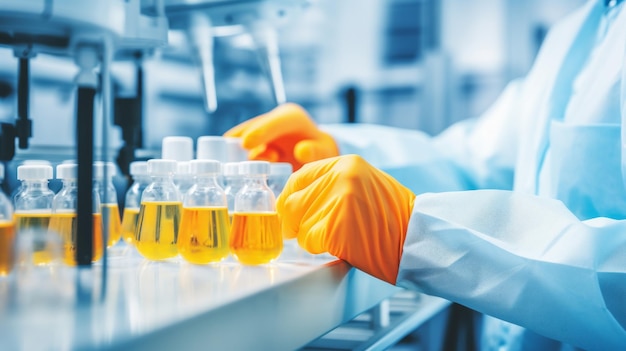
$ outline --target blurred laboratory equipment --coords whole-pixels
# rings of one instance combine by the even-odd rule
[[[202,80],[204,107],[209,114],[217,111],[218,105],[216,84],[215,53],[216,40],[223,37],[246,38],[238,42],[244,42],[247,48],[256,52],[260,65],[268,80],[274,103],[279,104],[286,101],[286,96],[282,76],[276,28],[282,24],[291,12],[299,12],[306,5],[307,1],[271,1],[265,0],[239,1],[225,1],[203,0],[199,1],[179,0],[165,0],[164,11],[170,21],[171,29],[184,31],[192,48],[193,54],[200,67]],[[143,0],[143,9],[150,9],[159,3],[155,0]]]
[[[107,243],[107,247],[111,247],[118,243],[121,237],[121,223],[119,207],[116,190],[113,184],[113,178],[116,173],[116,166],[111,162],[106,162],[98,161],[94,163],[93,188],[99,194],[101,206],[101,210],[103,222],[104,233]]]
[[[67,265],[76,266],[77,217],[76,213],[77,203],[77,164],[69,163],[65,163],[56,166],[56,178],[62,180],[63,187],[54,197],[52,203],[52,216],[50,220],[49,227],[50,232],[60,235],[63,245],[63,260]],[[92,262],[98,261],[103,256],[102,222],[101,207],[99,193],[94,188],[92,212],[93,210],[93,255]]]
[[[182,258],[189,262],[197,264],[204,264],[221,261],[229,255],[229,244],[228,239],[230,228],[226,198],[224,191],[218,183],[218,178],[221,174],[221,164],[215,160],[190,160],[191,172],[195,178],[195,184],[184,196],[181,223],[178,238],[178,249]]]
[[[151,182],[142,193],[140,210],[136,233],[135,245],[139,253],[146,258],[152,260],[162,260],[178,256],[177,242],[182,209],[182,203],[180,194],[173,182],[173,175],[176,170],[177,161],[160,159],[152,159],[147,161],[148,172],[151,178]]]
[[[263,161],[247,161],[239,163],[239,170],[244,179],[245,185],[237,194],[235,198],[235,209],[233,216],[230,242],[231,252],[240,263],[250,265],[255,265],[268,263],[278,258],[283,250],[283,240],[275,207],[275,198],[267,183],[267,177],[270,171],[270,163]]]
[[[12,270],[14,263],[14,257],[15,229],[13,215],[13,206],[7,196],[0,190],[0,277],[9,275]],[[0,182],[4,181],[5,170],[4,165],[0,162]]]
[[[130,164],[129,170],[131,177],[132,175],[133,182],[125,194],[125,203],[122,221],[122,237],[127,244],[134,244],[135,233],[137,226],[138,218],[141,202],[141,197],[144,189],[148,186],[151,181],[147,168],[147,161],[135,161]]]
[[[53,178],[53,170],[51,166],[47,165],[22,165],[17,168],[17,176],[21,183],[22,190],[16,194],[14,200],[16,227],[17,235],[25,235],[28,231],[32,236],[32,255],[33,263],[37,265],[48,264],[53,260],[51,252],[52,248],[48,244],[55,238],[50,238],[55,234],[49,232],[48,228],[52,213],[52,204],[55,193],[48,188],[48,181]]]
[[[197,140],[197,159],[204,160],[216,160],[223,163],[227,161],[227,147],[225,138],[221,136],[200,136]]]
[[[78,223],[77,254],[79,265],[90,265],[92,260],[92,235],[82,234],[92,232],[92,167],[94,156],[94,119],[101,116],[101,149],[102,159],[107,159],[109,140],[108,130],[112,119],[111,62],[115,59],[139,58],[167,42],[167,19],[158,13],[150,16],[141,10],[140,0],[121,1],[97,0],[86,2],[75,0],[52,0],[44,2],[36,1],[4,0],[0,6],[0,45],[11,48],[19,61],[17,98],[18,104],[17,119],[15,123],[3,123],[0,144],[0,159],[11,160],[15,153],[13,140],[17,136],[19,149],[29,148],[29,139],[40,128],[39,138],[48,137],[75,147],[75,153],[69,156],[77,159],[78,171],[77,219]],[[51,81],[77,87],[75,106],[75,120],[57,111],[50,111],[51,105],[40,102],[30,105],[30,62],[35,58],[48,55],[72,59],[76,65],[70,70],[53,70],[44,74],[54,77]],[[125,139],[131,152],[123,153],[127,159],[137,145],[136,130],[125,130]],[[53,114],[57,118],[43,119],[32,124],[29,108],[42,106],[40,113],[47,115]],[[67,121],[76,120],[68,125],[58,122],[61,116]],[[60,127],[66,127],[65,133],[56,133]],[[132,121],[141,121],[139,117]]]
[[[229,215],[230,222],[232,223],[232,219],[235,208],[235,196],[244,185],[244,177],[240,174],[238,162],[229,162],[224,164],[223,165],[222,170],[224,182],[224,189],[227,200],[228,211]]]
[[[270,165],[270,172],[268,178],[268,185],[276,197],[278,197],[282,191],[288,179],[293,171],[293,167],[290,163],[284,162],[271,162]]]

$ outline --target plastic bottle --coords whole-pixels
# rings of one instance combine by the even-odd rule
[[[232,217],[234,212],[235,206],[235,197],[237,193],[244,185],[244,178],[239,173],[239,162],[230,162],[223,164],[222,170],[224,182],[224,190],[226,195],[230,222],[232,223]]]
[[[225,191],[218,185],[218,177],[221,173],[220,162],[213,160],[190,160],[191,172],[195,177],[195,184],[184,197],[181,224],[178,240],[178,249],[180,254],[186,261],[197,264],[204,264],[221,261],[229,255],[229,246],[228,237],[230,229]]]
[[[121,237],[121,222],[116,190],[113,184],[112,179],[116,172],[116,166],[111,162],[104,162],[98,161],[94,163],[94,189],[98,192],[101,204],[102,219],[108,219],[108,234],[107,247],[111,247],[117,243]],[[106,168],[106,179],[104,178],[105,174],[105,166]],[[106,197],[104,189],[106,186]]]
[[[276,197],[278,197],[282,191],[288,179],[293,172],[293,168],[291,164],[286,162],[277,162],[270,164],[270,173],[268,177],[268,185],[273,192]]]
[[[122,238],[129,244],[133,244],[134,241],[141,201],[141,196],[144,190],[149,184],[151,180],[147,170],[147,161],[135,161],[130,164],[129,170],[134,182],[127,191],[125,197],[125,204],[122,221]]]
[[[189,172],[189,166],[188,162],[193,159],[193,138],[182,136],[167,136],[162,141],[162,159],[177,161],[178,166],[174,173],[173,180],[181,195],[185,194],[188,189],[193,185],[193,178]]]
[[[226,162],[242,162],[248,160],[248,151],[243,148],[241,138],[231,137],[224,137],[226,145]]]
[[[56,178],[62,181],[62,189],[54,196],[52,206],[52,216],[49,225],[49,230],[60,235],[63,245],[63,260],[66,264],[74,266],[76,261],[77,215],[76,211],[77,207],[77,196],[78,192],[77,183],[77,164],[72,164],[67,163],[56,166]],[[94,262],[100,259],[103,253],[102,220],[99,196],[98,192],[94,188],[93,193],[93,250],[92,261]]]
[[[4,193],[0,191],[0,277],[9,275],[12,270],[14,263],[14,254],[15,232],[13,216],[13,206],[10,200]],[[4,181],[4,165],[0,162],[0,182]]]
[[[279,257],[283,248],[283,241],[279,226],[278,217],[275,208],[275,198],[267,183],[267,178],[270,168],[269,162],[261,161],[246,161],[240,163],[239,169],[245,180],[245,186],[236,194],[230,244],[231,252],[240,263],[251,265],[268,263]]]
[[[202,160],[216,160],[222,163],[226,162],[227,160],[226,138],[221,136],[202,136],[197,139],[197,159]]]
[[[21,182],[21,190],[15,195],[14,202],[15,214],[15,228],[18,236],[23,235],[28,232],[33,234],[32,243],[32,261],[35,265],[39,265],[51,263],[55,258],[54,247],[50,244],[55,241],[54,234],[49,232],[48,228],[52,213],[52,202],[55,194],[48,186],[49,179],[52,179],[53,171],[52,167],[48,165],[20,165],[17,169],[17,177]]]
[[[175,257],[178,253],[177,242],[182,209],[182,204],[179,192],[172,180],[177,164],[172,160],[154,159],[147,162],[148,172],[151,177],[151,182],[142,193],[140,210],[135,239],[135,245],[140,254],[149,260],[161,260]]]

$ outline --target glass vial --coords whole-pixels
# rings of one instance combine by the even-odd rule
[[[239,173],[239,163],[237,162],[224,163],[223,168],[224,190],[226,195],[230,222],[232,223],[232,217],[234,212],[235,206],[235,197],[237,193],[244,185],[244,178]]]
[[[52,213],[52,204],[55,193],[48,186],[49,179],[52,179],[53,173],[52,167],[48,165],[20,165],[17,169],[17,177],[21,182],[21,190],[15,195],[14,202],[15,214],[14,212],[16,232],[18,236],[31,235],[29,246],[32,250],[32,263],[36,265],[50,264],[56,257],[55,246],[53,243],[58,241],[54,234],[49,232],[48,228]]]
[[[288,179],[293,172],[293,168],[291,164],[286,162],[278,162],[270,164],[270,173],[268,177],[268,185],[276,197],[278,197],[282,191]]]
[[[267,177],[270,170],[269,162],[261,161],[246,161],[240,163],[239,169],[244,178],[245,185],[236,195],[230,244],[231,252],[240,263],[253,265],[269,263],[279,257],[283,248],[283,242],[279,227],[278,217],[275,208],[275,199],[274,195],[267,185]]]
[[[124,241],[129,244],[133,244],[135,236],[141,201],[141,196],[144,190],[149,184],[151,180],[147,170],[147,161],[135,161],[130,164],[130,174],[133,180],[132,184],[125,194],[125,202],[122,223],[122,236]]]
[[[62,241],[63,251],[63,261],[67,264],[72,266],[76,265],[77,218],[77,198],[78,194],[77,179],[77,164],[66,163],[58,165],[56,169],[56,178],[62,181],[62,189],[54,196],[52,206],[52,215],[49,226],[49,230],[60,235]],[[103,252],[102,221],[99,196],[98,192],[94,188],[93,193],[93,227],[92,231],[93,239],[93,251],[92,262],[98,261],[102,256]]]
[[[13,268],[15,251],[15,232],[13,216],[13,205],[7,196],[0,190],[0,277],[9,275]],[[0,162],[0,182],[4,181],[4,165]]]
[[[193,138],[182,136],[169,136],[162,139],[162,159],[173,160],[178,162],[177,168],[174,173],[173,180],[181,195],[184,195],[189,188],[193,185],[193,178],[189,172],[189,161],[193,159]]]
[[[117,243],[121,237],[121,222],[116,190],[113,184],[112,180],[116,173],[116,166],[111,162],[103,162],[99,161],[94,163],[94,189],[98,192],[101,204],[101,211],[103,220],[106,218],[108,222],[107,224],[108,234],[107,247],[111,247]],[[106,168],[106,180],[105,177],[105,166]],[[106,186],[106,197],[104,189]]]
[[[225,191],[218,185],[218,178],[221,174],[220,162],[213,160],[191,160],[190,165],[191,173],[195,178],[195,185],[184,195],[181,225],[178,240],[178,249],[180,254],[186,261],[197,264],[204,264],[221,261],[228,256],[229,252],[228,236],[230,229]]]
[[[151,182],[142,193],[140,210],[135,239],[135,245],[140,254],[149,260],[162,260],[178,256],[177,242],[182,208],[181,196],[172,179],[177,166],[176,161],[160,159],[148,160],[147,167],[151,178]]]

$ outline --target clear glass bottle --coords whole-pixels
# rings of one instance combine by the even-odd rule
[[[148,172],[151,177],[151,182],[142,193],[140,210],[135,239],[135,245],[140,254],[149,260],[162,260],[178,256],[177,242],[182,209],[181,197],[172,179],[177,166],[176,160],[153,159],[147,162]]]
[[[52,216],[49,225],[49,230],[60,235],[63,244],[63,261],[67,264],[72,266],[76,265],[77,215],[76,211],[77,207],[77,196],[78,192],[77,181],[77,164],[66,163],[56,166],[56,178],[62,181],[62,189],[54,196],[52,206]],[[102,257],[103,253],[102,222],[100,201],[98,192],[93,188],[93,227],[92,231],[93,239],[93,246],[92,262],[96,262]]]
[[[32,263],[36,265],[50,264],[56,257],[56,248],[52,245],[56,240],[55,234],[49,232],[48,228],[52,213],[52,204],[55,193],[49,188],[48,183],[53,175],[53,170],[51,166],[47,165],[20,165],[17,169],[17,177],[21,182],[21,190],[15,195],[14,202],[15,214],[14,212],[15,224],[15,228],[18,236],[32,234]]]
[[[283,248],[283,241],[279,226],[278,216],[275,207],[275,199],[274,195],[267,185],[267,177],[270,170],[269,162],[261,161],[246,161],[240,163],[239,169],[245,180],[245,186],[236,194],[230,243],[231,252],[240,263],[253,265],[269,263],[279,257]]]
[[[122,223],[122,236],[126,243],[130,244],[134,244],[135,233],[137,225],[141,201],[141,196],[144,190],[149,184],[151,180],[147,170],[147,161],[135,161],[130,164],[130,174],[133,179],[133,183],[127,191],[125,197],[125,202]]]
[[[282,191],[288,179],[293,172],[293,168],[291,164],[286,162],[276,162],[270,164],[270,173],[268,177],[268,185],[273,192],[276,198],[278,197]]]
[[[178,240],[178,249],[180,254],[186,261],[197,264],[204,264],[221,261],[229,255],[229,245],[228,238],[230,227],[226,198],[224,191],[217,182],[221,172],[221,164],[215,160],[192,160],[190,163],[191,173],[195,178],[195,185],[184,195],[181,225]]]
[[[193,139],[185,136],[169,136],[162,139],[162,159],[172,160],[177,161],[178,164],[174,174],[173,181],[179,190],[181,196],[185,194],[188,189],[193,185],[193,178],[189,172],[189,161],[193,159]]]
[[[174,183],[177,187],[182,197],[194,184],[193,176],[190,171],[190,163],[185,161],[178,161],[177,164],[177,170],[173,178]]]
[[[230,162],[224,164],[222,169],[224,182],[224,189],[226,196],[227,200],[229,219],[232,224],[232,217],[234,212],[235,204],[235,197],[237,193],[244,185],[244,178],[239,173],[239,162]]]
[[[106,162],[98,161],[94,163],[94,182],[93,180],[94,189],[98,192],[101,203],[101,207],[102,219],[107,218],[108,222],[107,224],[108,234],[107,247],[111,247],[117,243],[121,237],[121,223],[119,207],[116,190],[113,184],[112,180],[116,173],[116,166],[111,162]],[[105,166],[106,168],[106,180],[105,177]],[[104,189],[106,186],[106,197]]]
[[[12,270],[14,265],[15,245],[15,232],[13,214],[13,205],[7,196],[0,190],[0,277],[9,275]],[[4,165],[0,162],[0,182],[4,181]]]

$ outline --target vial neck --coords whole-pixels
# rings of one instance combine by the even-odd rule
[[[267,176],[265,175],[252,175],[250,176],[246,176],[245,181],[245,185],[250,186],[267,186]]]
[[[77,180],[75,179],[63,179],[62,182],[63,188],[70,188],[77,187]]]
[[[151,177],[151,181],[156,183],[157,182],[173,182],[173,177],[169,175],[152,175]]]
[[[23,179],[22,184],[25,189],[34,190],[42,189],[44,190],[48,190],[48,180],[24,180]]]
[[[214,176],[200,176],[196,177],[195,183],[200,186],[218,186],[218,182],[216,177]]]

